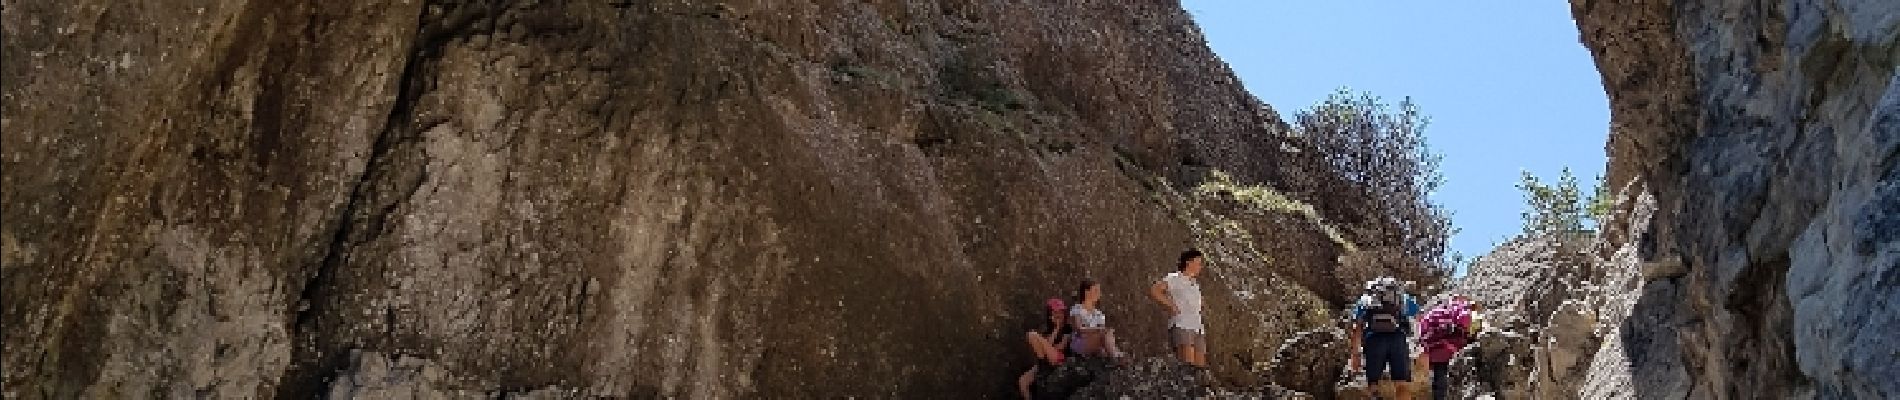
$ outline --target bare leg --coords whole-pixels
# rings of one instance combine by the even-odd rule
[[[1060,349],[1055,348],[1050,339],[1032,331],[1026,334],[1026,339],[1034,354],[1038,360],[1045,360],[1053,363],[1060,359]]]
[[[1026,333],[1025,339],[1035,356],[1038,364],[1048,361],[1053,362],[1060,353],[1047,339],[1037,332],[1031,331]],[[1025,400],[1030,399],[1030,389],[1036,374],[1037,366],[1033,366],[1019,377],[1018,384],[1019,391]]]
[[[1027,400],[1031,400],[1030,388],[1035,378],[1037,368],[1033,367],[1026,371],[1019,377],[1018,384],[1020,393],[1023,399]]]
[[[1119,349],[1117,340],[1112,329],[1105,331],[1102,336],[1103,346],[1105,353],[1109,356],[1119,365],[1127,365],[1131,360]]]
[[[1199,367],[1205,367],[1205,362],[1203,354],[1204,349],[1197,345],[1198,340],[1194,340],[1192,336],[1188,336],[1184,343],[1177,344],[1177,353],[1182,362]]]

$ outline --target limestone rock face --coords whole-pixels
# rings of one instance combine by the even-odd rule
[[[1311,217],[1279,211],[1236,200],[1207,184],[1181,193],[1163,187],[1157,200],[1188,226],[1209,264],[1226,267],[1206,270],[1202,285],[1204,293],[1232,294],[1206,298],[1203,308],[1209,342],[1208,363],[1216,384],[1224,386],[1257,387],[1273,382],[1289,387],[1307,388],[1324,386],[1331,380],[1320,374],[1279,375],[1274,359],[1285,353],[1285,344],[1310,331],[1333,326],[1333,304],[1322,297],[1325,289],[1304,283],[1299,278],[1311,276],[1306,272],[1338,268],[1338,261],[1328,264],[1312,259],[1315,253],[1328,255],[1341,250],[1328,234],[1312,227],[1323,224]],[[1265,245],[1280,240],[1326,244],[1303,248]],[[1279,220],[1297,227],[1260,223],[1264,220]]]
[[[1768,3],[1737,1],[1685,2],[1654,1],[1614,2],[1572,0],[1583,41],[1593,52],[1611,99],[1610,183],[1641,185],[1656,196],[1657,211],[1647,234],[1620,239],[1636,245],[1642,263],[1681,261],[1679,266],[1658,269],[1641,288],[1614,347],[1625,353],[1636,378],[1629,395],[1638,398],[1900,398],[1900,355],[1892,351],[1900,341],[1900,279],[1900,169],[1900,3],[1881,0],[1803,0]]]
[[[1582,375],[1571,370],[1594,355],[1601,336],[1593,324],[1596,311],[1590,307],[1592,262],[1583,247],[1587,240],[1576,236],[1560,237],[1546,236],[1522,238],[1508,242],[1475,261],[1451,291],[1469,296],[1473,302],[1484,305],[1482,328],[1473,342],[1450,363],[1454,392],[1465,398],[1486,395],[1501,399],[1569,398],[1574,395],[1574,385]]]
[[[1497,399],[1531,399],[1536,390],[1531,379],[1534,374],[1535,343],[1531,337],[1511,331],[1491,331],[1483,334],[1451,362],[1448,374],[1453,384],[1450,391],[1456,398],[1482,398],[1486,396]]]
[[[577,389],[543,388],[520,391],[493,391],[481,392],[464,389],[451,389],[450,377],[441,366],[430,360],[409,356],[391,356],[379,353],[355,351],[351,353],[345,366],[329,383],[329,390],[322,395],[329,399],[395,400],[414,399],[564,399],[581,397]]]
[[[622,2],[120,1],[9,1],[2,12],[0,136],[0,259],[4,276],[4,394],[7,398],[368,396],[378,393],[502,395],[529,389],[583,396],[837,398],[938,392],[951,397],[1001,396],[1029,361],[1020,339],[1047,296],[1068,297],[1081,277],[1099,278],[1124,347],[1138,354],[1165,354],[1163,317],[1141,292],[1172,267],[1176,251],[1208,242],[1192,219],[1165,205],[1190,201],[1170,191],[1219,168],[1248,183],[1282,179],[1278,116],[1243,91],[1178,5],[1136,2],[844,1]],[[1269,274],[1258,253],[1234,247],[1209,264],[1209,302],[1231,335],[1211,337],[1221,380],[1240,381],[1290,333],[1318,327],[1311,315],[1326,308],[1311,291]]]
[[[1285,341],[1271,361],[1267,376],[1273,377],[1278,385],[1293,390],[1311,394],[1321,398],[1332,398],[1341,373],[1346,370],[1352,353],[1360,350],[1353,348],[1345,336],[1348,332],[1338,329],[1325,329],[1300,333]]]

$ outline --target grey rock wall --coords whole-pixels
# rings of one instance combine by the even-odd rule
[[[1893,279],[1900,242],[1892,232],[1898,152],[1893,93],[1900,90],[1900,2],[1811,0],[1776,2],[1572,1],[1584,43],[1593,51],[1612,102],[1610,181],[1618,185],[1635,182],[1652,190],[1659,206],[1649,232],[1626,240],[1637,245],[1650,276],[1623,327],[1620,346],[1633,366],[1637,398],[1888,398],[1900,392],[1891,376],[1900,358],[1895,352],[1894,305],[1900,293]]]

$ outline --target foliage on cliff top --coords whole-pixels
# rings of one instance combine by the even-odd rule
[[[1321,102],[1295,114],[1293,139],[1301,142],[1318,156],[1324,169],[1314,174],[1315,187],[1324,189],[1324,204],[1317,204],[1329,219],[1346,226],[1352,240],[1364,248],[1380,250],[1375,265],[1366,265],[1368,274],[1388,274],[1430,285],[1448,277],[1451,269],[1445,255],[1449,237],[1455,232],[1448,211],[1429,196],[1445,182],[1439,168],[1442,155],[1432,151],[1424,135],[1430,119],[1408,97],[1393,105],[1369,93],[1358,93],[1342,88]]]

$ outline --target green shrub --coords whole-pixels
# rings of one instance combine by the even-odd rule
[[[1560,172],[1555,182],[1548,184],[1529,172],[1523,171],[1517,187],[1524,193],[1526,208],[1520,213],[1523,219],[1521,235],[1530,236],[1545,236],[1559,234],[1589,233],[1594,227],[1609,211],[1613,204],[1611,197],[1600,178],[1596,191],[1588,195],[1581,189],[1579,180],[1566,166]]]
[[[1455,231],[1450,223],[1449,212],[1429,198],[1444,182],[1439,166],[1442,156],[1432,151],[1423,136],[1429,120],[1410,99],[1403,99],[1394,107],[1368,93],[1357,94],[1342,88],[1320,103],[1295,114],[1291,139],[1303,142],[1317,156],[1321,171],[1309,171],[1318,191],[1316,204],[1327,210],[1330,219],[1350,226],[1355,240],[1363,248],[1380,250],[1375,262],[1389,274],[1426,284],[1435,284],[1449,276],[1452,269],[1445,257],[1448,239]]]

